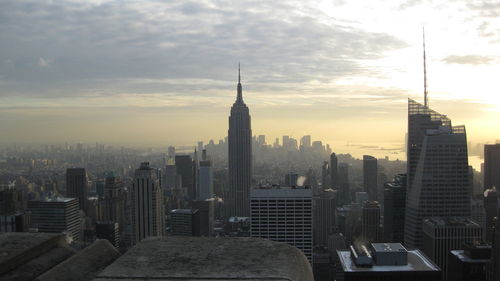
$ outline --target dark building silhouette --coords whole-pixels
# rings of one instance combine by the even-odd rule
[[[498,205],[499,195],[495,187],[491,189],[487,189],[484,193],[484,203],[485,219],[485,223],[486,241],[491,242],[493,238],[495,227],[495,219],[497,215],[498,209],[499,203]]]
[[[88,180],[86,172],[84,168],[68,168],[66,171],[66,193],[68,198],[77,198],[79,203],[79,209],[86,211],[86,203],[88,195]]]
[[[447,265],[450,250],[463,250],[466,243],[472,244],[482,241],[483,231],[480,226],[469,218],[451,218],[445,219],[434,217],[425,220],[423,224],[423,233],[424,235],[422,251],[437,264],[443,270],[443,280],[447,280]]]
[[[104,189],[104,198],[103,219],[106,221],[110,221],[118,223],[119,228],[120,232],[123,231],[125,225],[126,219],[125,211],[126,201],[126,192],[123,183],[117,180],[113,175],[108,175],[110,176],[106,177]]]
[[[336,199],[336,192],[330,189],[328,189],[318,196],[313,197],[313,211],[314,209],[313,221],[314,246],[328,246],[328,238],[331,233],[333,233],[333,229],[335,228],[335,221]]]
[[[369,243],[382,242],[380,223],[380,205],[375,201],[365,201],[362,210],[362,222],[361,229],[362,231],[361,236],[363,241]]]
[[[330,156],[330,180],[331,188],[334,189],[334,190],[339,188],[338,169],[338,159],[335,153],[332,153]]]
[[[337,205],[341,206],[352,203],[351,202],[351,198],[349,180],[349,165],[346,163],[339,163],[338,168],[338,186],[339,184],[338,190],[339,204]]]
[[[175,161],[176,171],[179,176],[180,174],[182,187],[187,190],[187,197],[188,201],[195,200],[196,192],[195,180],[194,182],[195,176],[194,171],[195,169],[193,159],[188,155],[175,155]]]
[[[484,147],[484,189],[490,189],[493,187],[500,188],[500,143],[490,145],[486,144]]]
[[[407,183],[406,174],[400,174],[395,176],[393,182],[387,183],[385,184],[384,197],[384,240],[391,242],[404,243],[404,237],[405,214],[406,204],[406,185]]]
[[[472,244],[468,243],[464,245],[464,250],[453,250],[449,252],[448,258],[447,271],[446,275],[447,277],[446,281],[487,281],[487,268],[491,260],[491,245],[485,244]]]
[[[363,181],[364,191],[368,193],[368,197],[370,201],[378,201],[378,168],[377,159],[372,156],[364,155],[363,158]]]
[[[119,227],[117,222],[109,221],[98,221],[95,226],[96,238],[101,239],[106,239],[114,246],[118,248],[120,242]]]
[[[229,119],[228,142],[228,166],[229,182],[228,189],[225,196],[226,218],[234,216],[245,217],[250,216],[250,192],[252,176],[252,142],[251,119],[247,105],[243,102],[240,71],[238,74],[237,98],[231,109]]]
[[[200,221],[200,213],[198,209],[175,209],[170,212],[171,219],[171,223],[172,235],[181,236],[201,236]]]
[[[422,223],[424,219],[432,217],[440,217],[444,219],[452,217],[471,217],[471,197],[469,189],[468,162],[467,141],[465,127],[461,126],[452,127],[451,120],[421,104],[409,99],[408,110],[408,160],[407,164],[408,180],[405,226],[405,246],[421,248],[423,243]]]

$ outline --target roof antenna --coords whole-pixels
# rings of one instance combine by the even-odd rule
[[[423,27],[423,56],[424,74],[424,105],[427,109],[428,107],[428,97],[427,80],[427,75],[426,64],[426,60],[425,41],[425,27]]]

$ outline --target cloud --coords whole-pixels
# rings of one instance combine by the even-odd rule
[[[0,89],[0,96],[53,97],[72,97],[85,96],[90,92],[113,93],[174,93],[188,95],[201,89],[223,90],[232,89],[236,76],[236,63],[241,60],[244,82],[253,84],[256,89],[278,89],[288,83],[302,84],[312,81],[328,82],[358,75],[373,75],[373,69],[359,62],[379,59],[389,52],[407,47],[405,42],[389,34],[368,31],[330,20],[325,23],[323,13],[311,4],[293,1],[281,1],[277,3],[266,1],[233,2],[229,1],[143,1],[139,2],[109,1],[32,1],[6,1],[0,14],[0,41],[5,43],[0,46],[0,61],[11,60],[11,64],[0,64],[0,70],[9,86]],[[190,84],[174,82],[192,80]],[[42,73],[35,66],[45,68]]]
[[[477,65],[488,64],[494,61],[495,60],[491,57],[478,55],[466,55],[460,56],[456,55],[452,55],[446,57],[442,59],[442,61],[448,64],[456,64],[473,65]]]

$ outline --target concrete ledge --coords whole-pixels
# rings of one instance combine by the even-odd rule
[[[71,256],[75,254],[76,251],[71,248],[67,247],[61,248],[54,248],[45,253],[22,265],[13,270],[6,273],[0,276],[0,281],[32,281],[38,276],[42,274],[50,269],[56,265],[62,262]]]
[[[110,244],[108,240],[103,239],[101,240],[97,240],[91,245],[56,266],[35,279],[38,281],[85,281],[92,280],[98,272],[111,263],[120,256],[120,253]]]
[[[130,280],[230,280],[261,281],[265,280],[314,281],[311,268],[307,259],[300,250],[287,244],[275,242],[269,240],[252,238],[225,238],[187,237],[178,236],[174,237],[150,238],[142,241],[97,275],[94,281]]]
[[[67,247],[68,245],[65,235],[61,234],[41,233],[0,233],[0,276],[20,266],[41,255],[54,248],[61,247]]]

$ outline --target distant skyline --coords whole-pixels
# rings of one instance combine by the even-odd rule
[[[37,143],[92,142],[144,144],[154,146],[163,144],[188,145],[200,140],[221,139],[227,135],[227,120],[230,108],[236,96],[237,66],[241,60],[243,89],[246,103],[251,109],[253,135],[266,134],[268,143],[273,143],[275,137],[290,135],[296,138],[306,134],[330,144],[334,151],[343,153],[347,143],[392,148],[405,144],[407,97],[423,102],[422,25],[426,28],[427,63],[430,107],[451,117],[455,125],[466,124],[468,141],[492,143],[500,138],[500,85],[497,77],[500,72],[500,3],[496,1],[433,1],[419,0],[397,1],[282,1],[275,3],[268,1],[129,1],[4,1],[0,2],[0,120],[1,143]]]

